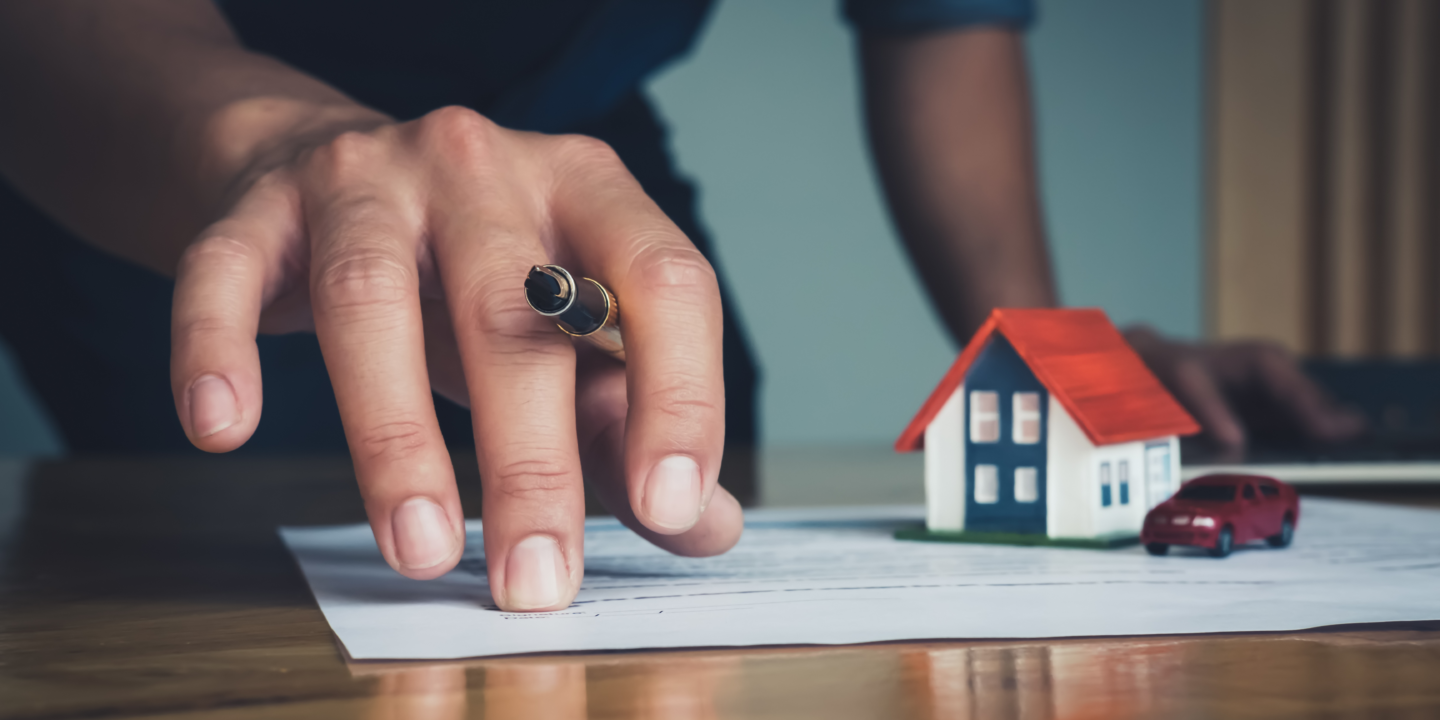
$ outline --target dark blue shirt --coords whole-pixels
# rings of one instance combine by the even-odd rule
[[[406,120],[451,103],[473,107],[505,126],[560,133],[603,116],[653,72],[690,48],[714,0],[528,0],[524,2],[437,1],[402,4],[383,0],[222,0],[221,6],[247,47],[278,57],[347,91],[359,100]],[[983,24],[1026,27],[1034,20],[1032,0],[843,0],[844,15],[857,27],[873,32],[912,33]]]

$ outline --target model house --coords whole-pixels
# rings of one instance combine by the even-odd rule
[[[928,533],[963,539],[963,533],[1010,533],[1107,543],[1138,537],[1146,512],[1179,489],[1179,437],[1200,431],[1197,423],[1166,390],[1100,309],[998,309],[988,318],[897,441],[898,452],[924,450]]]

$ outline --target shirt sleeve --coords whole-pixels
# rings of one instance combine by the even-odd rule
[[[1022,30],[1027,29],[1035,19],[1034,0],[843,0],[844,15],[857,29],[890,33],[910,33],[943,30],[976,25],[1000,25]]]

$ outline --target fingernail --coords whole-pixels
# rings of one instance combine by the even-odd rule
[[[562,602],[562,589],[568,581],[568,574],[559,546],[555,539],[547,535],[536,534],[525,538],[511,550],[506,567],[506,599],[509,610],[530,610],[550,607]]]
[[[643,504],[643,510],[653,524],[669,530],[687,530],[699,520],[701,499],[701,480],[699,467],[692,458],[682,455],[672,455],[661,460],[652,470],[646,482]]]
[[[454,552],[456,539],[447,515],[439,505],[428,498],[416,497],[403,502],[395,511],[392,518],[392,529],[397,560],[405,569],[418,570],[433,567],[448,559]]]
[[[234,391],[229,382],[220,376],[212,375],[204,375],[195,381],[191,388],[190,397],[191,425],[195,436],[199,438],[209,437],[239,422],[238,405]]]

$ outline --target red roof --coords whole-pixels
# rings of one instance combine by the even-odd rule
[[[998,332],[1008,340],[1041,383],[1065,407],[1093,444],[1098,446],[1175,435],[1188,435],[1201,431],[1197,423],[1153,375],[1101,309],[996,309],[981,327],[896,442],[896,451],[909,452],[922,448],[925,430],[957,388],[993,333]]]

